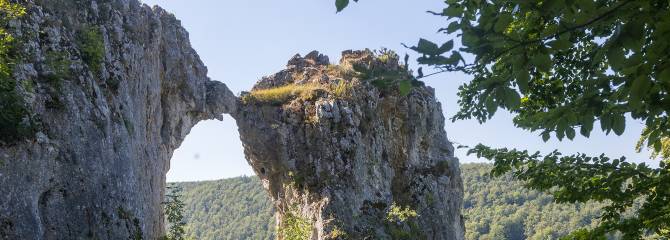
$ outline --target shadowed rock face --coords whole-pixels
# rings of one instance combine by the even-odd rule
[[[377,56],[369,51],[346,51],[339,66],[328,65],[328,58],[314,52],[303,58],[297,55],[289,62],[287,69],[259,81],[251,94],[242,95],[243,102],[235,115],[248,161],[260,178],[275,204],[279,239],[289,239],[298,235],[312,239],[464,239],[464,228],[460,211],[463,193],[458,160],[453,155],[453,147],[447,139],[441,107],[435,98],[433,89],[417,84],[407,96],[402,96],[396,88],[381,89],[370,84],[374,79],[402,77],[406,72],[393,55]],[[288,97],[268,90],[295,83],[292,95]],[[298,88],[302,86],[311,86],[307,94]]]
[[[28,11],[27,16],[10,24],[15,37],[22,43],[18,50],[24,58],[15,69],[15,80],[35,123],[36,132],[33,136],[16,142],[0,143],[0,239],[156,239],[164,233],[161,202],[171,155],[196,123],[204,119],[220,118],[220,114],[235,111],[236,97],[221,83],[208,80],[206,68],[190,45],[187,32],[172,15],[159,8],[152,9],[134,0],[77,1],[67,0],[30,0],[25,5]],[[82,32],[100,29],[104,58],[101,66],[91,66],[83,59],[82,48],[90,39],[82,40]],[[66,63],[67,73],[55,74],[54,56]]]

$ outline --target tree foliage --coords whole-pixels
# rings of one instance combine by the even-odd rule
[[[23,100],[17,91],[17,82],[12,76],[14,67],[17,61],[17,55],[15,49],[16,41],[10,32],[7,27],[10,21],[25,15],[26,11],[24,7],[18,4],[12,3],[7,0],[0,0],[0,141],[8,142],[12,142],[30,134],[31,130],[24,120],[27,117],[28,113]]]
[[[502,240],[543,239],[556,239],[578,229],[592,229],[597,226],[604,204],[591,201],[586,203],[556,203],[552,196],[541,192],[524,188],[524,182],[516,179],[511,173],[498,177],[491,177],[489,173],[494,167],[489,164],[461,164],[464,189],[464,214],[466,230],[466,239],[472,240],[481,239]],[[275,239],[275,220],[273,216],[272,203],[258,178],[240,177],[226,180],[191,183],[180,183],[176,185],[183,187],[184,215],[187,221],[186,236],[195,239]],[[390,227],[401,226],[397,223],[411,222],[416,213],[407,207],[393,206],[386,215]],[[299,224],[298,219],[289,219]],[[616,239],[618,235],[612,235],[611,239]],[[336,231],[330,234],[343,234]]]
[[[182,196],[181,194],[182,188],[177,185],[173,185],[167,187],[168,192],[165,197],[166,197],[164,204],[165,217],[166,217],[168,224],[168,233],[164,240],[185,240],[185,229],[186,223],[184,217],[184,211],[185,203],[181,200]]]
[[[273,213],[272,203],[263,188],[258,178],[244,177],[216,181],[195,182],[187,183],[174,183],[183,188],[182,199],[185,205],[184,210],[184,218],[188,223],[185,229],[187,238],[202,240],[215,239],[275,239],[275,221]]]
[[[448,19],[447,23],[438,31],[460,39],[462,48],[454,49],[454,40],[439,44],[421,38],[417,45],[409,47],[422,55],[417,62],[436,68],[436,73],[458,71],[471,75],[473,79],[459,88],[459,111],[451,120],[475,119],[482,123],[490,119],[500,108],[513,113],[515,126],[531,131],[537,131],[546,142],[552,134],[559,139],[573,139],[577,132],[588,138],[596,122],[605,133],[623,134],[626,127],[626,115],[644,123],[646,128],[641,141],[655,152],[663,152],[664,140],[670,137],[669,111],[670,101],[670,2],[666,0],[558,0],[536,1],[512,0],[447,0],[445,9],[430,13]],[[670,237],[670,165],[666,155],[658,168],[628,162],[625,158],[612,159],[605,156],[590,157],[580,154],[565,156],[557,152],[543,156],[525,151],[490,148],[480,144],[469,152],[495,161],[494,175],[512,172],[519,178],[528,181],[527,187],[551,192],[559,202],[581,202],[592,200],[608,203],[598,227],[587,231],[578,231],[571,237],[588,239],[604,236],[607,232],[620,231],[627,238],[636,239],[649,230],[661,236]],[[633,215],[627,215],[636,199],[644,203]],[[475,56],[471,62],[462,56]]]

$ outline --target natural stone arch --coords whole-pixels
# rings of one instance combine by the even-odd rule
[[[134,0],[79,1],[76,6],[70,1],[27,0],[25,4],[29,15],[14,25],[13,34],[24,43],[20,53],[33,57],[16,66],[15,81],[35,83],[34,90],[19,88],[33,117],[39,120],[34,137],[0,146],[0,237],[27,239],[125,239],[132,238],[155,239],[165,233],[161,206],[170,157],[196,123],[205,119],[220,119],[223,114],[231,114],[237,121],[249,163],[260,176],[279,210],[277,216],[280,227],[288,217],[306,218],[309,236],[314,239],[343,238],[336,230],[353,237],[392,237],[396,234],[420,234],[430,239],[463,239],[463,225],[460,213],[462,186],[458,164],[444,132],[442,112],[431,88],[418,86],[408,96],[377,90],[368,83],[335,73],[339,69],[328,64],[327,57],[314,53],[290,60],[288,69],[259,82],[255,90],[268,89],[288,84],[353,84],[353,99],[339,99],[336,93],[314,89],[314,94],[304,99],[288,98],[273,104],[242,102],[222,83],[209,80],[206,68],[190,45],[187,32],[173,15],[157,7],[153,9]],[[83,29],[99,28],[104,55],[101,67],[83,60],[79,35]],[[360,64],[398,70],[397,58],[383,60],[366,51],[345,53],[342,64]],[[416,211],[431,210],[412,218],[417,224],[379,220],[393,209],[394,203]],[[60,53],[68,62],[70,74],[58,77],[58,86],[54,85],[54,68],[46,56],[54,52]]]
[[[73,1],[30,0],[25,2],[27,15],[12,25],[11,33],[21,41],[20,55],[31,56],[16,66],[14,76],[18,86],[34,85],[32,89],[18,88],[35,123],[35,136],[10,143],[3,143],[0,147],[0,237],[5,239],[157,239],[164,233],[162,201],[170,156],[195,124],[201,120],[219,118],[221,114],[235,111],[237,98],[224,84],[208,79],[206,68],[190,45],[187,32],[173,15],[159,8],[151,8],[135,0]],[[82,57],[81,45],[99,45],[104,57],[99,66],[93,66]],[[47,56],[57,55],[67,63],[67,74],[54,74],[54,64]],[[96,43],[82,42],[81,34],[86,31],[99,31],[100,38],[85,39]]]

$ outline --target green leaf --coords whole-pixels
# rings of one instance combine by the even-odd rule
[[[587,138],[590,137],[590,132],[592,131],[594,122],[593,116],[589,114],[586,114],[582,119],[582,123],[580,131],[580,134]]]
[[[442,14],[445,16],[450,17],[460,17],[463,12],[463,10],[460,6],[456,5],[450,5],[450,6],[444,9]]]
[[[349,2],[349,0],[336,0],[335,5],[336,3],[337,12],[341,12],[342,10],[348,6]]]
[[[565,118],[561,118],[558,123],[556,127],[556,135],[558,139],[562,141],[568,128],[570,128],[566,119]]]
[[[622,48],[617,46],[612,46],[608,49],[607,53],[607,57],[610,64],[613,68],[618,69],[622,68],[624,65],[625,60],[625,56],[624,52]]]
[[[474,33],[473,32],[465,31],[463,34],[461,39],[464,46],[475,46],[477,45],[479,41],[479,37]]]
[[[453,40],[450,40],[441,45],[439,49],[439,53],[437,54],[442,54],[453,49],[454,44]]]
[[[450,34],[460,29],[461,25],[458,21],[454,21],[450,23],[446,29],[446,31],[449,35]]]
[[[530,73],[524,70],[518,70],[514,73],[516,73],[516,76],[517,84],[519,88],[522,93],[526,93],[528,90],[528,86],[530,79]]]
[[[648,77],[644,75],[639,75],[633,82],[630,91],[630,96],[629,103],[631,106],[636,108],[639,107],[642,101],[647,95],[647,93],[651,87],[652,83]]]
[[[428,55],[439,55],[440,49],[439,51],[438,45],[434,43],[425,39],[421,38],[418,43],[416,47],[414,47],[410,48],[420,53]]]
[[[560,140],[558,141],[562,141],[565,135],[565,128],[561,128],[559,127],[556,131],[556,137]]]
[[[553,41],[548,43],[548,44],[552,49],[557,51],[564,50],[568,49],[568,48],[572,47],[573,44],[566,38],[560,38],[558,39]]]
[[[670,88],[670,68],[667,68],[663,70],[658,74],[657,79],[658,80],[662,83],[668,88]]]
[[[540,71],[543,72],[548,72],[550,71],[552,66],[552,62],[551,57],[547,54],[546,54],[539,53],[534,56],[533,57],[531,61],[536,68]]]
[[[520,105],[520,96],[517,91],[514,90],[510,88],[505,88],[504,91],[504,100],[505,104],[510,110],[517,109]]]
[[[412,85],[410,80],[403,80],[405,81],[401,81],[398,86],[401,96],[407,96],[410,92],[412,88]]]
[[[491,116],[497,111],[498,105],[494,100],[493,93],[486,98],[485,106],[486,104],[486,110],[489,114],[489,116]]]
[[[542,138],[544,142],[547,142],[550,138],[550,133],[549,131],[546,131],[542,132]]]
[[[566,134],[568,138],[568,139],[573,140],[575,136],[575,132],[574,128],[570,127],[566,129]]]
[[[618,136],[622,135],[625,129],[625,116],[623,115],[616,115],[613,119],[612,128],[615,134],[620,135]]]
[[[645,41],[644,34],[644,24],[639,20],[632,20],[624,25],[622,34],[620,36],[620,41],[622,42],[623,46],[627,48],[635,51],[639,51],[642,47]]]
[[[497,32],[501,32],[505,31],[513,19],[512,15],[508,13],[503,13],[503,14],[499,16],[494,26],[494,31]]]
[[[609,133],[612,127],[612,117],[608,114],[603,114],[600,119],[600,123],[602,131]]]
[[[670,84],[670,68],[666,68],[665,70],[661,71],[658,75],[658,80],[666,84]]]

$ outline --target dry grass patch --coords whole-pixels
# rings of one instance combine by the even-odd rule
[[[352,82],[348,82],[344,80],[340,80],[338,83],[331,85],[331,91],[330,89],[331,94],[337,98],[342,99],[351,97],[354,88],[354,84]]]
[[[291,99],[297,98],[304,99],[308,99],[312,97],[315,90],[319,90],[320,89],[325,90],[325,88],[318,84],[310,83],[312,84],[289,84],[287,85],[269,89],[265,89],[253,91],[243,98],[243,101],[246,103],[252,102],[267,103],[283,103]]]

